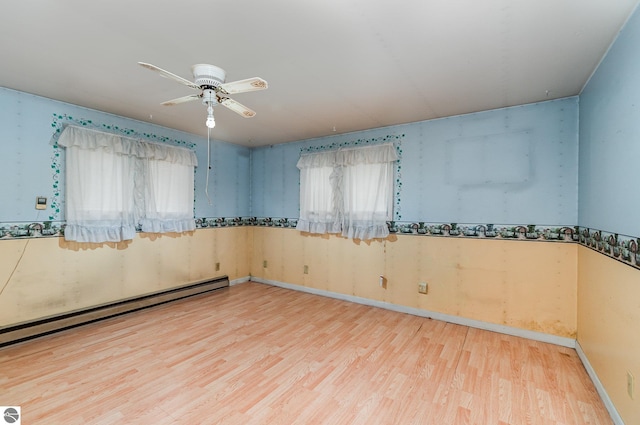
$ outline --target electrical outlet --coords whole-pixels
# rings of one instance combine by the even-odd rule
[[[628,394],[631,399],[634,399],[634,388],[635,380],[633,375],[631,372],[627,371],[627,390]]]
[[[303,273],[305,274],[309,274],[309,269],[308,265],[304,265]]]
[[[263,268],[267,268],[267,260],[263,260]]]
[[[425,282],[419,282],[418,285],[418,292],[422,294],[427,294],[428,292],[428,284]]]
[[[215,271],[220,271],[220,264],[221,263],[217,262],[215,264]]]

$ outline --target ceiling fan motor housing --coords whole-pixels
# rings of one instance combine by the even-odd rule
[[[216,66],[207,64],[197,64],[192,66],[192,70],[195,84],[201,87],[206,86],[216,88],[225,82],[226,76],[226,72],[222,69]]]

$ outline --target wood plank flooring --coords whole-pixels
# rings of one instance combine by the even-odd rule
[[[566,348],[255,283],[246,283],[211,293],[147,309],[0,349],[0,405],[21,405],[24,424],[368,424],[471,424],[486,425],[609,424],[613,423],[574,350]]]

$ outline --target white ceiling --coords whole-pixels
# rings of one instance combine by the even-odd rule
[[[148,62],[191,80],[191,64],[211,63],[227,70],[227,82],[257,76],[269,81],[269,90],[234,95],[234,99],[257,111],[256,117],[247,120],[219,105],[215,107],[216,123],[212,138],[248,146],[260,146],[517,105],[577,95],[640,0],[298,0],[183,0],[179,1],[133,0],[88,1],[84,0],[3,0],[0,7],[0,86],[6,87],[204,136],[206,109],[199,101],[166,107],[159,102],[195,93],[188,88],[139,66],[138,61]]]

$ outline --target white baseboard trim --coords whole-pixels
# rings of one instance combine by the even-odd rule
[[[613,403],[601,382],[578,341],[576,341],[575,348],[577,353],[603,402],[615,425],[624,425],[624,422],[615,407]]]
[[[344,294],[292,284],[260,278],[252,276],[251,280],[256,282],[298,291],[314,294],[356,303],[419,316],[471,327],[505,334],[553,344],[570,348],[575,348],[576,344],[575,339],[564,337],[502,325],[436,312],[410,307]]]
[[[231,280],[230,279],[229,286],[232,286],[250,281],[251,280],[251,276],[245,276],[237,279]]]

